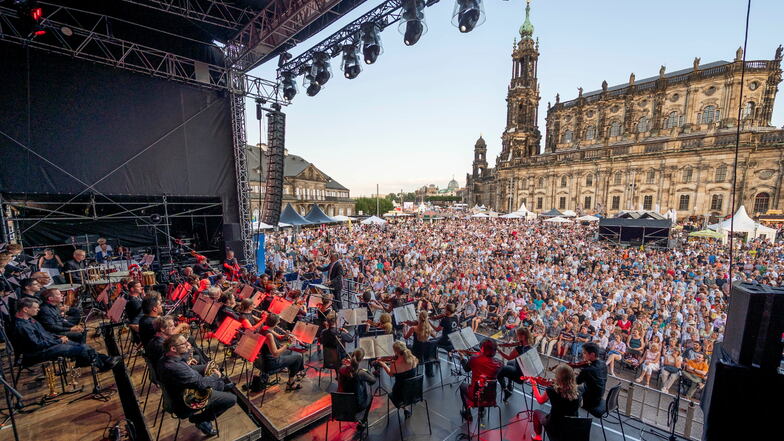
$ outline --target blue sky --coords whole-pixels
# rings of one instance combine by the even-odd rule
[[[405,46],[395,24],[383,32],[384,53],[374,65],[363,65],[363,71],[355,80],[345,80],[340,69],[340,57],[332,59],[333,77],[316,97],[307,97],[298,77],[299,94],[285,111],[287,115],[286,146],[290,153],[300,155],[349,188],[354,196],[374,194],[378,183],[382,194],[411,190],[432,183],[444,188],[453,175],[462,186],[472,164],[474,143],[481,133],[488,143],[488,159],[493,165],[500,148],[500,136],[506,120],[505,97],[511,74],[511,50],[524,16],[524,0],[485,0],[486,22],[471,33],[461,34],[451,23],[453,1],[443,0],[425,10],[429,30],[415,46]],[[533,0],[531,19],[540,42],[539,78],[541,93],[539,129],[544,133],[544,117],[548,100],[553,102],[558,92],[564,101],[576,97],[578,85],[588,91],[600,88],[603,79],[611,85],[627,82],[632,71],[638,79],[658,74],[660,64],[670,71],[690,67],[696,55],[704,62],[733,59],[736,49],[742,45],[746,5],[744,0],[661,0],[657,1],[611,0]],[[783,0],[753,0],[747,59],[772,59],[777,45],[784,43],[781,21],[784,11]],[[379,0],[371,0],[329,28],[291,51],[295,56],[379,4]],[[259,142],[259,129],[250,102],[248,106],[248,143]],[[276,59],[251,72],[255,75],[274,79]],[[775,126],[784,124],[784,106],[780,95],[772,118]]]

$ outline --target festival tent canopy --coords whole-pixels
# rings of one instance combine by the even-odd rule
[[[262,222],[253,222],[252,225],[252,229],[253,231],[270,229],[275,228],[272,226]]]
[[[577,216],[575,212],[571,210],[567,210],[562,213],[563,218],[564,217],[575,217]]]
[[[748,240],[763,236],[771,240],[775,240],[776,230],[765,226],[756,222],[749,217],[744,206],[740,207],[732,218],[723,221],[719,223],[707,226],[709,229],[721,232],[728,235],[731,225],[734,232],[748,233]]]
[[[283,228],[292,227],[292,225],[284,222],[279,222],[278,225],[278,227]]]
[[[689,237],[703,238],[722,239],[724,238],[724,234],[718,231],[708,229],[697,231],[688,234]]]
[[[372,224],[385,224],[388,222],[387,221],[376,216],[371,216],[361,221],[361,224],[365,225]]]
[[[491,217],[487,214],[483,213],[478,213],[471,216],[469,217],[474,218],[487,218]]]
[[[303,217],[294,210],[290,203],[288,203],[281,214],[279,221],[282,222],[293,225],[308,225],[312,224],[312,222]]]
[[[393,210],[383,214],[383,217],[405,217],[412,216],[412,214],[402,212]]]
[[[517,211],[519,213],[525,213],[530,211],[527,208],[525,203],[523,202],[520,207]]]
[[[338,222],[346,222],[352,220],[350,217],[342,215],[339,215],[331,217],[333,221]]]
[[[525,214],[518,212],[514,212],[510,213],[500,216],[500,218],[509,219],[525,218]]]
[[[325,214],[317,204],[312,204],[309,212],[304,218],[315,224],[331,223],[335,221]]]
[[[577,221],[585,221],[590,222],[599,221],[599,218],[595,216],[589,215],[586,215],[576,218]]]
[[[557,216],[544,220],[544,222],[553,223],[574,223],[571,220]]]
[[[552,217],[561,216],[562,214],[561,212],[555,209],[551,209],[551,210],[541,214],[541,216],[548,217]]]

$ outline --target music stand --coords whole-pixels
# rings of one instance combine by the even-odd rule
[[[244,360],[243,366],[240,373],[240,378],[244,380],[246,384],[250,383],[250,377],[252,377],[254,367],[254,363],[257,358],[261,348],[266,341],[266,337],[260,334],[246,332],[241,337],[234,351],[234,353]],[[250,363],[251,367],[249,371],[247,369],[247,364]],[[248,388],[248,395],[250,392],[250,388]]]

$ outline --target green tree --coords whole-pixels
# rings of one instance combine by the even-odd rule
[[[374,215],[379,216],[391,210],[393,207],[392,201],[385,198],[379,198],[378,201],[379,212],[376,211],[377,203],[376,198],[360,197],[355,200],[355,210],[358,214],[361,210],[366,215]]]

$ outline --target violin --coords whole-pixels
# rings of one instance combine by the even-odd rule
[[[569,362],[565,363],[565,364],[574,369],[588,367],[591,363],[591,361],[586,360],[582,360],[584,361],[574,362],[575,363]],[[550,371],[554,371],[558,366],[559,365],[554,365],[549,368]]]
[[[469,356],[475,356],[480,354],[480,352],[479,351],[467,350],[454,350],[453,352]]]
[[[531,381],[546,388],[546,387],[550,387],[553,385],[553,381],[549,379],[542,377],[530,377],[522,376],[520,377],[521,381]]]
[[[397,356],[386,356],[384,357],[379,357],[374,361],[390,362],[394,362],[397,358]]]

